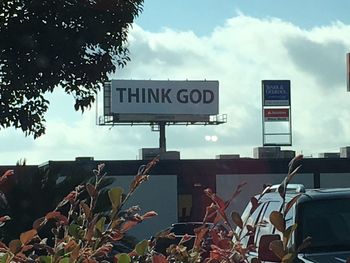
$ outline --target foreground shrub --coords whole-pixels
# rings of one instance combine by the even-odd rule
[[[229,213],[227,210],[231,203],[244,189],[245,183],[239,184],[229,200],[224,200],[210,189],[206,189],[204,193],[211,200],[211,204],[207,207],[202,226],[196,229],[193,242],[188,242],[192,237],[185,234],[180,241],[169,246],[164,254],[157,252],[155,248],[158,241],[163,238],[174,239],[174,234],[167,231],[163,231],[155,235],[154,239],[141,241],[128,251],[124,251],[121,245],[125,240],[127,232],[141,222],[157,215],[154,210],[141,215],[139,206],[124,208],[125,204],[141,184],[147,180],[149,171],[156,164],[157,158],[146,165],[141,167],[131,183],[129,189],[126,193],[119,187],[109,189],[108,194],[110,210],[101,212],[97,208],[101,195],[101,188],[102,182],[106,175],[103,170],[104,164],[99,165],[94,171],[94,181],[78,185],[59,202],[57,206],[43,217],[36,220],[31,229],[19,235],[19,239],[15,239],[6,244],[0,241],[0,263],[15,262],[67,263],[74,262],[82,263],[113,262],[125,263],[134,262],[152,262],[156,263],[185,262],[193,263],[198,262],[208,262],[237,263],[248,262],[247,253],[256,250],[255,243],[245,247],[241,243],[242,238],[253,236],[259,227],[263,227],[266,222],[258,222],[254,225],[250,224],[235,211]],[[293,225],[286,230],[286,214],[296,201],[298,197],[286,203],[285,195],[288,184],[300,167],[295,165],[295,161],[301,158],[297,157],[291,161],[287,176],[278,189],[283,201],[280,211],[274,211],[270,216],[270,222],[282,233],[283,241],[277,240],[270,244],[270,248],[282,262],[292,262],[300,248],[292,250],[288,245],[291,236],[297,226]],[[258,198],[252,196],[251,203],[250,215],[260,206],[259,200],[270,188],[266,188]],[[6,216],[0,217],[0,224],[4,224],[10,218]],[[261,262],[257,257],[250,261],[256,263]],[[301,246],[307,246],[307,240]],[[3,179],[12,175],[8,173]]]
[[[119,262],[125,262],[130,256],[127,254],[119,254],[118,247],[114,245],[125,237],[126,232],[144,220],[154,217],[156,212],[150,211],[142,215],[139,214],[140,208],[136,206],[125,209],[124,206],[127,201],[141,184],[147,180],[149,171],[157,161],[156,159],[141,167],[131,183],[129,191],[124,194],[124,190],[119,187],[111,188],[108,192],[111,208],[107,213],[103,212],[99,213],[95,212],[97,204],[99,200],[100,188],[100,184],[107,174],[103,172],[104,164],[99,165],[94,171],[95,177],[93,182],[79,185],[59,202],[55,209],[49,212],[44,217],[37,219],[33,224],[33,228],[20,235],[19,239],[14,239],[7,244],[0,242],[0,262],[36,262],[51,263],[80,262],[84,263],[107,262],[117,262],[119,257]],[[141,242],[136,247],[134,252],[136,256],[143,253],[143,247],[148,244]],[[44,229],[50,228],[52,234],[48,236]],[[42,236],[42,232],[46,233],[46,236]]]

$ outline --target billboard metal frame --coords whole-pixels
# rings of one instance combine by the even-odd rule
[[[97,106],[96,107],[96,118],[97,125],[102,126],[151,126],[152,131],[156,131],[160,133],[159,142],[159,147],[161,151],[165,152],[166,148],[165,127],[172,125],[180,125],[184,126],[193,125],[217,125],[227,123],[227,115],[225,114],[218,115],[198,114],[146,114],[130,113],[132,114],[124,113],[120,114],[111,112],[111,92],[112,86],[111,82],[104,83],[103,92],[103,115],[99,116]]]
[[[292,133],[291,110],[291,105],[290,80],[262,80],[262,132],[263,146],[292,146]],[[288,132],[268,132],[266,127],[266,123],[273,122],[270,120],[266,120],[265,110],[288,110],[289,115],[287,119],[283,119],[279,120],[277,119],[273,121],[274,123],[283,122],[288,124]],[[277,138],[279,136],[288,136],[288,140],[285,142],[267,142],[267,138],[268,136]],[[272,85],[268,87],[270,89],[269,92],[266,91],[267,85]]]

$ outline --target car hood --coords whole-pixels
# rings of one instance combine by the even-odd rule
[[[346,260],[350,258],[350,252],[339,252],[335,253],[329,253],[311,254],[305,255],[301,258],[308,260],[303,262],[308,262],[327,263],[331,263],[329,262],[335,263],[339,262],[340,263],[345,263],[348,261]]]

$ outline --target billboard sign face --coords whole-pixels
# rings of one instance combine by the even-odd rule
[[[217,115],[219,112],[218,108],[219,94],[218,90],[219,86],[219,81],[170,81],[148,80],[111,80],[110,105],[110,114],[153,115]]]
[[[263,80],[262,82],[263,96],[263,106],[290,106],[290,80]]]
[[[289,121],[289,108],[273,108],[269,109],[264,109],[264,120],[267,121]]]

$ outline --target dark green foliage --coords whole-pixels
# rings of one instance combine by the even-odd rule
[[[128,30],[134,19],[141,12],[143,0],[45,0],[2,0],[0,4],[0,110],[0,124],[3,128],[13,126],[17,128],[21,128],[26,135],[32,135],[36,138],[45,132],[44,121],[44,115],[50,102],[43,97],[46,92],[51,92],[58,86],[67,93],[73,95],[76,101],[74,106],[76,110],[84,111],[94,101],[95,93],[107,79],[107,74],[116,71],[117,67],[123,67],[129,59],[126,45]]]

